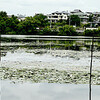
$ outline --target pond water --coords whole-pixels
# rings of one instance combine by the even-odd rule
[[[1,96],[1,100],[88,100],[88,85],[84,85],[82,84],[78,85],[72,84],[60,84],[52,83],[54,84],[42,83],[28,83],[30,82],[22,83],[14,83],[10,81],[1,81],[1,91],[2,89]],[[97,86],[93,85],[92,92],[92,100],[99,100],[100,98],[100,86]]]
[[[92,37],[73,37],[67,36],[69,37],[63,36],[62,37],[56,36],[47,36],[17,35],[2,35],[1,48],[2,48],[1,52],[4,53],[1,59],[0,69],[2,73],[2,82],[0,79],[1,85],[1,100],[88,100],[89,91],[89,87],[88,83],[89,79],[90,57],[91,41]],[[92,99],[95,100],[99,100],[100,98],[100,37],[96,38],[95,39],[93,63],[93,79],[94,83],[92,84],[98,84],[96,85],[92,85]]]
[[[20,50],[16,50],[16,52],[12,53],[11,52],[7,52],[6,56],[4,56],[1,58],[2,64],[2,66],[5,65],[8,67],[14,66],[12,67],[17,66],[24,67],[24,68],[28,66],[29,67],[35,67],[39,68],[40,67],[45,67],[43,68],[51,66],[53,68],[55,68],[61,70],[61,69],[66,70],[69,66],[70,68],[73,67],[73,68],[77,67],[81,68],[81,69],[85,67],[88,68],[85,70],[89,70],[90,62],[90,53],[85,51],[85,52],[68,51],[66,50],[67,51],[59,50],[54,52],[52,51],[51,50],[52,54],[51,53],[37,54],[24,52],[26,51],[22,49]],[[95,69],[98,68],[96,69],[100,68],[100,59],[97,58],[98,54],[98,52],[95,54],[97,55],[93,60],[93,66],[95,66]],[[66,53],[64,57],[62,56],[64,52],[65,53]],[[15,62],[19,62],[21,64],[19,64]]]

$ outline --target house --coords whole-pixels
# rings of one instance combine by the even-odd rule
[[[100,12],[94,12],[92,13],[94,17],[99,17],[100,16]]]
[[[78,9],[74,9],[76,10],[70,12],[70,15],[77,15],[80,19],[83,24],[86,24],[87,23],[89,18],[87,14],[88,13],[85,13]]]
[[[50,14],[47,15],[48,20],[51,22],[56,22],[60,20],[67,20],[68,18],[68,12],[67,11],[63,11],[61,12],[58,11],[54,12]]]
[[[21,21],[25,20],[25,15],[17,14],[17,18],[20,22]]]
[[[100,26],[100,12],[92,12],[92,15],[91,13],[93,21],[88,23],[92,24],[91,25],[91,26],[96,27]]]
[[[57,11],[47,15],[47,17],[50,23],[51,22],[56,22],[60,20],[67,20],[69,16],[73,15],[77,15],[80,19],[80,22],[84,24],[86,24],[90,23],[91,24],[90,27],[96,27],[100,26],[100,12],[84,12],[79,9],[76,9],[68,13],[68,11],[63,11],[61,12]],[[93,19],[93,21],[89,22],[89,19],[91,15]]]
[[[97,21],[100,22],[100,17],[98,17]]]
[[[93,12],[86,12],[86,13],[88,17],[93,14],[91,13]]]

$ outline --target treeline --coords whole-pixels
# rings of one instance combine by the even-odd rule
[[[10,18],[8,17],[6,12],[1,11],[0,14],[0,33],[3,34],[17,34],[24,35],[22,34],[27,35],[76,35],[75,27],[74,29],[72,26],[66,25],[66,23],[64,22],[59,22],[55,24],[56,23],[51,23],[47,20],[47,17],[42,14],[36,15],[34,17],[30,16],[32,17],[26,17],[25,20],[19,21],[17,17],[13,15]],[[50,27],[50,23],[51,25],[54,27]]]
[[[39,30],[40,30],[46,26],[48,25],[48,21],[46,20],[46,16],[45,16],[41,14],[42,15],[37,15],[33,17],[26,17],[25,20],[21,21],[19,21],[17,17],[13,15],[10,17],[8,17],[6,12],[1,11],[0,14],[0,33],[3,34],[30,34],[34,35],[39,34]]]
[[[72,24],[70,25],[68,25],[69,23],[69,18],[67,21],[61,20],[55,23],[50,23],[45,15],[41,14],[38,14],[32,17],[33,16],[27,17],[23,20],[19,21],[17,16],[12,15],[11,17],[8,17],[6,12],[2,11],[0,13],[0,34],[9,34],[24,35],[58,35],[71,36],[82,35],[91,36],[92,34],[92,33],[97,35],[95,36],[100,36],[100,28],[97,30],[90,31],[89,29],[89,31],[87,30],[83,33],[85,34],[80,34],[76,32],[76,28],[72,26],[70,26],[73,25],[77,24],[75,25],[79,27],[80,27],[80,23],[79,19],[80,20],[78,16],[72,15],[71,18],[72,18],[70,24]]]
[[[98,29],[89,30],[85,30],[83,35],[88,36],[93,36],[100,37],[100,27],[98,27]]]

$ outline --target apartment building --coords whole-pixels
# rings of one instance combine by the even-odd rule
[[[53,13],[47,15],[48,20],[51,22],[57,22],[59,20],[67,20],[69,16],[74,15],[78,15],[81,20],[81,22],[86,23],[87,23],[87,22],[89,18],[87,14],[88,13],[85,13],[78,9],[74,9],[76,10],[70,12],[69,14],[68,11],[63,11],[61,12],[57,11]]]
[[[25,15],[17,14],[18,20],[21,21],[25,20]]]
[[[76,9],[68,13],[68,11],[63,11],[61,12],[57,11],[47,15],[47,17],[50,23],[51,22],[56,22],[60,20],[67,20],[69,16],[73,15],[77,15],[80,19],[80,22],[84,24],[90,23],[92,27],[92,24],[94,24],[94,26],[100,26],[100,12],[84,12],[79,9]],[[89,18],[91,14],[92,15],[93,21],[91,22],[89,22]]]
[[[61,12],[58,11],[54,12],[50,14],[47,15],[48,20],[51,22],[56,22],[60,20],[67,20],[68,18],[68,12],[67,11],[63,11]]]
[[[70,12],[70,15],[77,15],[80,19],[83,24],[86,24],[88,22],[89,16],[88,17],[87,13],[85,13],[78,9],[74,9],[76,10]]]

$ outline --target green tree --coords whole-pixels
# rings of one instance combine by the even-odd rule
[[[0,13],[0,34],[5,34],[6,32],[6,20],[8,19],[7,14],[6,12],[2,11]]]
[[[72,26],[66,25],[64,26],[59,28],[59,34],[58,35],[71,36],[77,35],[76,32],[75,28]]]
[[[68,22],[70,22],[70,25],[73,25],[80,26],[80,21],[81,23],[80,17],[79,19],[78,15],[73,15],[69,16],[69,17],[67,21]],[[69,20],[70,20],[71,21],[69,21]]]
[[[50,27],[46,26],[48,27],[43,28],[43,30],[41,30],[41,34],[44,35],[51,35],[52,31],[51,31]]]
[[[6,22],[4,21],[5,20],[0,18],[0,34],[6,34]]]
[[[85,30],[84,34],[86,35],[84,36],[100,36],[100,29],[95,29],[93,30]]]
[[[58,28],[54,27],[52,29],[48,26],[42,29],[44,30],[41,30],[40,35],[57,35],[58,33],[57,29]]]
[[[39,28],[45,27],[45,26],[49,25],[47,18],[48,17],[42,14],[38,14],[34,16],[34,19],[39,22],[38,25]]]
[[[17,31],[18,29],[17,33],[20,34],[29,34],[36,35],[38,31],[37,30],[37,29],[39,22],[32,17],[26,17],[25,20],[20,22],[17,26]]]
[[[16,16],[12,15],[12,17],[7,19],[6,22],[6,33],[11,34],[16,34],[17,30],[17,25],[19,22]]]
[[[65,20],[57,20],[59,21],[54,24],[58,26],[63,26],[67,24],[67,21]]]
[[[88,24],[84,24],[84,27],[90,27],[91,26],[90,23],[86,23]]]
[[[89,22],[93,22],[93,15],[89,15]]]
[[[6,12],[1,11],[0,14],[0,33],[3,34],[16,34],[17,26],[17,25],[19,22],[16,16],[12,15],[12,17],[10,18],[8,17]]]
[[[0,17],[8,17],[6,12],[4,11],[0,11]]]

